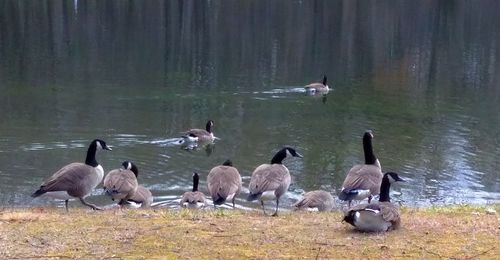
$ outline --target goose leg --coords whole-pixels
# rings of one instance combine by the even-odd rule
[[[233,196],[232,202],[233,210],[235,207],[235,197],[237,196]]]
[[[279,201],[279,199],[277,199],[276,202],[276,209],[274,213],[274,214],[271,215],[273,216],[278,216]]]
[[[261,204],[264,215],[267,215],[265,211],[264,203],[263,200],[261,200]]]
[[[66,212],[70,212],[68,210],[68,202],[70,201],[66,200],[65,201],[65,206]]]
[[[372,196],[371,194],[368,198],[368,203],[371,203],[372,197]]]
[[[93,204],[87,202],[82,198],[80,198],[81,203],[93,209],[94,210],[102,210],[102,209]]]

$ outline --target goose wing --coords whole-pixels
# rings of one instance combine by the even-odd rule
[[[399,222],[400,218],[400,215],[399,208],[395,205],[389,202],[380,202],[379,205],[380,211],[384,220],[391,222]]]
[[[291,178],[288,169],[284,165],[280,164],[262,164],[256,168],[252,174],[249,187],[251,194],[257,194],[262,193],[266,191],[271,191],[279,189],[290,184]]]
[[[378,194],[380,187],[383,175],[380,168],[374,165],[356,165],[350,169],[342,186],[344,190],[353,190],[357,189],[370,190],[375,194]]]
[[[324,208],[326,204],[334,203],[333,202],[333,198],[329,192],[318,190],[316,191],[311,191],[306,193],[302,199],[293,205],[294,207],[301,208]]]
[[[135,175],[131,170],[116,169],[109,172],[106,176],[104,180],[104,188],[109,195],[116,199],[123,199],[132,196],[136,192],[138,185],[137,179]]]
[[[207,131],[203,129],[191,129],[184,133],[187,135],[193,135],[198,137],[203,136],[209,135],[211,134]]]
[[[229,166],[215,166],[210,172],[207,177],[207,182],[209,191],[212,198],[221,197],[226,198],[230,195],[239,193],[241,189],[242,183],[241,177],[237,169],[233,167]]]
[[[148,189],[141,185],[139,185],[136,191],[128,200],[136,203],[140,203],[142,204],[141,207],[143,208],[150,207],[153,201],[153,198],[152,194],[149,189]]]
[[[47,180],[42,184],[40,189],[45,192],[58,191],[67,191],[69,195],[78,197],[79,194],[86,194],[87,187],[84,187],[83,183],[87,183],[95,178],[94,174],[96,173],[94,167],[81,163],[72,163],[65,166],[55,173]]]
[[[200,202],[201,203],[205,203],[205,195],[202,193],[198,191],[194,192],[185,192],[182,197],[180,203],[182,206],[185,202],[192,203],[196,203]]]
[[[324,88],[322,87],[326,86],[321,83],[312,83],[307,85],[306,84],[305,88]]]

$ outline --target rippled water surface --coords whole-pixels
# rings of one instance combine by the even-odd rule
[[[98,153],[97,159],[107,171],[119,167],[123,160],[131,160],[139,166],[139,181],[151,190],[158,205],[175,208],[182,193],[191,189],[191,177],[193,170],[201,174],[201,191],[206,191],[205,179],[209,169],[230,158],[242,175],[245,188],[254,168],[267,161],[285,144],[294,147],[305,157],[286,159],[284,163],[290,170],[293,182],[282,204],[288,207],[305,191],[321,188],[337,194],[348,169],[363,160],[361,137],[366,128],[374,131],[373,147],[385,171],[396,171],[409,182],[393,187],[393,199],[407,205],[425,206],[435,204],[500,202],[500,175],[498,171],[500,154],[500,66],[498,2],[430,1],[422,3],[383,1],[175,1],[52,1],[46,2],[3,1],[0,8],[0,205],[14,207],[56,204],[52,201],[28,196],[49,176],[67,163],[84,160],[88,143],[95,138],[102,138],[114,149]],[[188,151],[178,144],[180,133],[189,128],[203,128],[208,119],[215,120],[215,145]],[[321,79],[324,73],[332,90],[325,95],[308,96],[301,86]],[[90,200],[101,205],[113,204],[98,187]],[[242,208],[257,208],[256,204],[245,202],[245,189],[236,204]]]

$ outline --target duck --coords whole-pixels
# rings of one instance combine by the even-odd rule
[[[253,201],[258,199],[260,200],[263,212],[266,214],[264,204],[264,200],[276,200],[276,208],[272,216],[278,216],[279,200],[281,196],[287,192],[291,182],[291,177],[288,169],[281,163],[287,156],[303,158],[304,157],[291,147],[284,147],[276,153],[269,164],[262,164],[255,169],[252,174],[249,185],[249,194],[246,201]]]
[[[227,201],[231,201],[234,209],[235,207],[235,199],[239,194],[241,190],[242,186],[242,179],[238,170],[234,167],[231,160],[226,160],[222,165],[216,166],[211,169],[207,177],[207,182],[208,190],[212,198],[214,206],[223,204]]]
[[[205,129],[191,129],[186,131],[182,137],[184,141],[184,142],[188,143],[197,142],[213,142],[215,138],[214,133],[213,135],[212,129],[214,125],[214,121],[212,120],[208,120],[206,124],[206,125]]]
[[[30,195],[35,198],[44,195],[57,199],[65,200],[65,208],[68,212],[68,201],[71,199],[79,199],[82,204],[91,208],[94,210],[99,210],[102,209],[93,204],[86,202],[85,198],[95,189],[98,184],[102,182],[104,175],[104,168],[97,162],[96,157],[97,150],[112,150],[106,143],[106,142],[100,139],[94,139],[89,145],[84,163],[76,162],[71,163],[63,167],[56,172],[49,178],[41,184],[40,188]]]
[[[119,200],[118,205],[123,206],[136,192],[138,188],[138,179],[137,181],[138,171],[136,165],[129,161],[124,161],[122,164],[122,168],[113,170],[108,173],[104,179],[104,183],[103,187],[105,191],[105,193],[111,197],[113,201],[115,200]]]
[[[206,199],[204,194],[202,192],[198,191],[199,178],[199,174],[195,172],[193,174],[193,187],[192,191],[188,192],[185,192],[182,196],[180,202],[181,207],[194,208],[200,208],[205,207],[206,203]]]
[[[371,130],[367,130],[363,136],[363,146],[365,159],[365,163],[353,166],[348,172],[342,185],[341,191],[339,195],[339,200],[348,201],[348,207],[350,207],[352,200],[363,200],[368,197],[368,203],[370,203],[373,196],[379,194],[381,181],[383,176],[380,163],[376,156],[373,154],[372,140],[374,136]]]
[[[302,199],[291,206],[298,210],[303,209],[310,210],[314,210],[316,209],[321,212],[326,211],[331,211],[335,205],[334,197],[328,192],[323,190],[315,190],[305,193]]]
[[[327,84],[327,76],[325,75],[324,74],[322,83],[317,82],[309,84],[304,87],[307,93],[312,93],[310,94],[319,93],[324,93],[329,91],[329,87]]]
[[[360,231],[367,232],[384,232],[396,229],[400,226],[400,214],[398,206],[390,202],[390,187],[393,182],[405,182],[396,172],[386,172],[383,177],[380,189],[381,191],[378,203],[364,204],[357,205],[352,208],[350,208],[343,218],[344,221],[350,224]]]

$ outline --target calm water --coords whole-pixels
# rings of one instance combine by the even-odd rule
[[[84,160],[88,143],[95,138],[105,139],[114,149],[97,155],[106,171],[119,167],[123,160],[135,161],[140,170],[139,181],[152,190],[158,204],[174,207],[183,192],[191,189],[191,175],[194,170],[201,174],[201,190],[206,192],[206,173],[229,157],[240,171],[246,188],[253,168],[269,160],[284,145],[293,146],[304,155],[304,159],[292,158],[285,161],[294,181],[282,204],[290,206],[305,190],[324,189],[337,194],[348,168],[363,161],[361,137],[366,128],[375,131],[374,148],[385,170],[398,171],[409,183],[394,187],[394,199],[408,205],[426,206],[433,204],[500,202],[500,41],[500,1],[129,1],[7,1],[0,2],[0,206],[17,207],[56,204],[52,201],[28,197],[45,178],[69,162]],[[219,139],[210,151],[203,149],[187,151],[171,143],[186,129],[204,126],[208,118],[215,121],[214,133]],[[306,84],[320,80],[327,73],[332,90],[325,96],[307,96],[300,88]],[[90,200],[102,205],[112,203],[98,188]],[[258,206],[244,201],[243,194],[237,204],[245,208]]]

